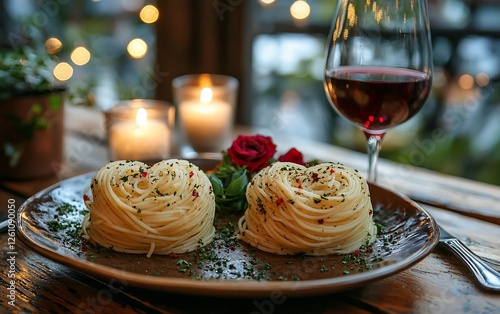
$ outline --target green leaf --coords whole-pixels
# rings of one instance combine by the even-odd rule
[[[36,103],[34,104],[33,104],[31,108],[31,112],[35,115],[37,115],[41,114],[42,110],[42,108],[41,104],[37,103]]]
[[[55,111],[59,109],[61,106],[62,101],[60,96],[56,94],[51,94],[49,97],[48,102],[49,100],[49,108],[51,111]]]
[[[23,49],[4,50],[0,50],[0,100],[6,99],[15,96],[49,92],[58,89],[59,84],[55,79],[53,72],[56,63],[53,57],[44,50],[33,49],[24,44]]]
[[[222,181],[214,174],[209,174],[208,177],[212,185],[213,190],[215,195],[218,196],[223,196],[224,194],[224,189]]]
[[[229,212],[239,212],[245,210],[247,206],[246,195],[246,188],[249,182],[249,175],[245,167],[241,167],[232,164],[231,160],[226,152],[225,152],[221,163],[214,169],[214,173],[208,175],[210,181],[211,181],[213,190],[215,195],[216,205],[217,210]]]
[[[246,188],[249,182],[248,176],[246,170],[244,170],[233,174],[231,177],[231,182],[226,189],[226,193],[225,194],[229,196],[237,196],[245,193],[246,192]]]
[[[46,119],[39,117],[35,118],[34,117],[33,124],[35,129],[38,130],[43,130],[48,128],[49,123]]]
[[[241,199],[234,201],[232,201],[230,207],[226,208],[222,208],[228,211],[241,211],[245,209],[246,209],[247,204],[246,201],[246,197],[245,199]]]

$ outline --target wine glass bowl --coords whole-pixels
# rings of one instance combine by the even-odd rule
[[[356,125],[364,132],[367,138],[369,159],[368,180],[373,182],[377,180],[376,166],[382,138],[388,130],[409,120],[421,110],[429,95],[432,79],[433,66],[427,4],[426,0],[339,0],[327,43],[326,62],[324,80],[326,94],[332,106],[340,115]]]
[[[325,79],[328,92],[335,108],[340,114],[361,128],[366,130],[370,133],[383,133],[387,130],[406,121],[415,115],[422,107],[428,94],[430,83],[429,78],[422,73],[414,70],[378,67],[364,67],[360,68],[344,67],[345,68],[332,71],[327,74]]]

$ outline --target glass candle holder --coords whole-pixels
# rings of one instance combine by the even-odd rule
[[[137,99],[133,100],[120,102],[105,113],[106,121],[106,127],[108,139],[108,152],[110,160],[135,160],[148,161],[165,159],[170,156],[172,145],[172,132],[175,119],[175,108],[167,102],[156,100]]]
[[[191,74],[175,78],[172,83],[174,95],[178,113],[180,125],[182,145],[188,146],[198,153],[205,152],[219,152],[224,149],[230,143],[234,124],[234,110],[239,86],[239,82],[236,78],[228,76],[211,74]]]

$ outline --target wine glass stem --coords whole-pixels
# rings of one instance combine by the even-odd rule
[[[381,144],[383,136],[383,134],[370,134],[366,133],[367,139],[368,156],[369,160],[368,169],[368,176],[367,180],[374,183],[377,182],[377,169],[379,153],[381,148]]]

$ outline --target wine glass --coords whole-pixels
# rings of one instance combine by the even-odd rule
[[[326,64],[324,80],[325,91],[332,106],[339,114],[360,128],[366,134],[369,161],[367,181],[376,182],[378,157],[384,135],[389,129],[408,120],[421,110],[429,95],[433,75],[432,50],[429,25],[427,0],[339,0],[328,39],[326,55]]]

